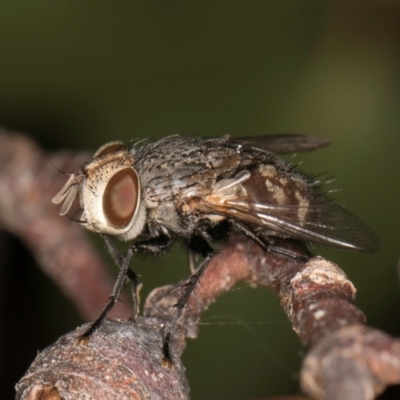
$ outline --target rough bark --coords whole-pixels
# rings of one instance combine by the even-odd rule
[[[129,399],[162,398],[171,399],[188,398],[189,390],[180,357],[187,337],[196,338],[200,316],[220,294],[229,290],[239,281],[270,287],[279,298],[283,307],[300,339],[310,350],[304,361],[301,373],[301,385],[306,394],[317,399],[372,399],[388,385],[400,383],[400,340],[371,327],[365,326],[363,313],[354,306],[355,288],[338,266],[320,257],[315,257],[305,264],[282,256],[264,252],[253,243],[238,238],[213,258],[193,296],[189,300],[176,327],[172,343],[174,370],[163,369],[160,364],[163,328],[168,323],[183,283],[155,289],[146,300],[143,317],[134,322],[107,321],[93,336],[85,347],[73,345],[83,326],[62,337],[55,344],[41,352],[17,386],[17,399],[51,400],[76,398]],[[76,306],[84,316],[91,318],[97,316],[111,290],[112,284],[105,267],[88,242],[81,229],[69,225],[65,218],[60,218],[49,199],[63,186],[65,178],[54,169],[49,162],[67,171],[73,170],[85,158],[71,153],[45,154],[31,139],[19,134],[11,134],[3,130],[0,134],[0,226],[21,238],[36,256],[38,262]],[[280,244],[301,254],[306,251],[300,243],[286,241]]]

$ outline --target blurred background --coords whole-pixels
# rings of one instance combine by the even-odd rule
[[[0,125],[29,133],[45,148],[51,151],[63,148],[94,151],[108,140],[142,138],[160,138],[170,134],[250,136],[281,132],[295,132],[330,138],[332,145],[316,152],[297,156],[293,162],[303,162],[301,169],[312,174],[326,172],[337,179],[328,189],[342,189],[335,196],[338,202],[357,214],[380,235],[383,245],[382,252],[371,255],[319,248],[318,252],[341,266],[358,289],[356,304],[366,313],[369,324],[400,337],[400,299],[397,267],[400,247],[400,155],[400,2],[387,0],[365,1],[232,1],[227,2],[145,1],[20,1],[3,0],[0,4]],[[256,289],[244,285],[220,297],[204,316],[198,339],[190,341],[183,355],[193,399],[254,399],[269,395],[300,394],[298,372],[305,352],[275,297],[265,288]],[[36,266],[30,254],[18,240],[5,231],[0,231],[1,392],[5,398],[13,398],[13,387],[39,351],[83,321],[52,282]],[[142,275],[144,297],[153,287],[177,281],[187,275],[186,253],[178,248],[162,261],[149,258],[134,259],[134,269]],[[102,252],[103,245],[93,236]],[[110,271],[116,272],[110,260]]]

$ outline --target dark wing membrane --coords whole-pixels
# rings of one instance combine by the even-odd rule
[[[289,236],[329,246],[365,252],[374,252],[379,250],[381,246],[379,238],[374,231],[351,212],[335,204],[329,203],[327,199],[326,202],[318,205],[310,205],[302,210],[300,207],[293,206],[275,207],[269,207],[268,211],[262,206],[258,205],[254,205],[254,211],[263,224]],[[304,219],[299,218],[299,212],[304,211]]]
[[[213,211],[232,219],[236,219],[254,228],[259,236],[279,236],[295,238],[328,246],[364,252],[375,252],[381,248],[380,240],[373,230],[372,230],[356,216],[352,213],[321,196],[319,204],[311,204],[303,207],[292,205],[279,206],[248,202],[248,198],[236,198],[227,199],[222,206],[222,203],[212,205]]]
[[[317,137],[307,136],[299,134],[274,134],[276,135],[256,136],[252,137],[234,138],[230,139],[233,143],[238,142],[238,144],[245,144],[255,149],[264,150],[277,154],[285,154],[310,151],[324,147],[330,144],[330,140]]]

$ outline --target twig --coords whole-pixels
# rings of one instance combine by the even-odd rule
[[[95,332],[86,346],[79,346],[75,345],[77,338],[89,327],[85,325],[74,331],[62,337],[53,345],[40,353],[27,372],[17,385],[17,394],[16,399],[33,400],[82,400],[86,399],[117,400],[149,399],[153,400],[171,399],[180,400],[188,399],[189,390],[183,367],[180,362],[176,361],[174,370],[167,370],[161,367],[160,358],[160,351],[162,340],[159,323],[155,320],[139,318],[136,323],[106,320],[99,329]]]
[[[241,280],[257,285],[269,286],[278,296],[284,309],[303,343],[311,348],[304,361],[301,377],[302,389],[311,397],[320,399],[363,400],[372,399],[388,385],[400,382],[400,340],[392,338],[380,331],[363,325],[365,315],[352,304],[355,296],[355,288],[338,266],[320,257],[314,257],[306,264],[274,254],[265,253],[254,244],[241,240],[237,240],[213,258],[197,289],[195,295],[191,296],[174,333],[172,347],[175,371],[160,370],[162,329],[169,320],[183,284],[159,288],[153,291],[146,301],[143,318],[139,319],[138,324],[109,321],[95,333],[86,347],[72,346],[82,327],[60,339],[57,343],[40,354],[18,386],[18,399],[36,399],[81,398],[74,392],[84,385],[97,389],[104,384],[108,391],[100,396],[92,394],[92,398],[120,399],[129,392],[129,398],[159,398],[155,390],[162,390],[163,398],[184,399],[188,396],[187,383],[179,357],[185,346],[186,337],[196,338],[198,320],[206,308],[222,293],[228,290]],[[34,144],[22,136],[11,136],[3,132],[0,136],[0,146],[8,151],[0,157],[0,192],[9,194],[0,196],[0,219],[3,226],[21,237],[30,247],[39,261],[85,315],[95,316],[110,291],[111,285],[107,285],[103,266],[90,248],[80,230],[69,226],[51,210],[48,199],[62,186],[57,174]],[[58,167],[75,170],[66,165],[77,164],[75,156],[59,153],[50,157]],[[303,245],[285,240],[281,245],[300,253],[305,251]],[[83,301],[81,281],[93,298],[89,303],[87,296]],[[171,394],[163,389],[169,383],[176,383],[177,391]],[[88,289],[89,281],[98,282]],[[31,397],[37,392],[43,397]]]

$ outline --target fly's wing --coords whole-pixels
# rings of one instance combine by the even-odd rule
[[[244,145],[253,149],[264,150],[277,154],[285,154],[310,151],[324,147],[330,144],[330,140],[317,137],[307,136],[299,134],[274,134],[276,135],[256,136],[252,137],[234,138],[231,139],[232,142]]]
[[[373,230],[372,230],[355,215],[342,207],[332,203],[308,205],[302,211],[300,207],[290,206],[276,207],[270,208],[267,212],[261,211],[264,207],[257,204],[252,205],[252,207],[264,225],[292,237],[328,246],[353,250],[364,252],[374,252],[380,250],[380,242],[378,237]],[[305,214],[304,221],[298,218],[299,211]]]
[[[333,203],[324,195],[319,193],[310,185],[302,192],[288,188],[285,195],[283,186],[275,186],[275,191],[261,190],[260,178],[257,182],[252,181],[255,171],[242,171],[232,179],[225,179],[218,182],[211,194],[205,198],[208,211],[242,223],[254,230],[255,234],[266,237],[274,236],[295,238],[328,246],[365,252],[374,252],[380,250],[380,241],[376,234],[355,215],[343,208]],[[256,184],[256,192],[251,193],[251,184]],[[270,180],[269,185],[273,188],[274,183]]]

